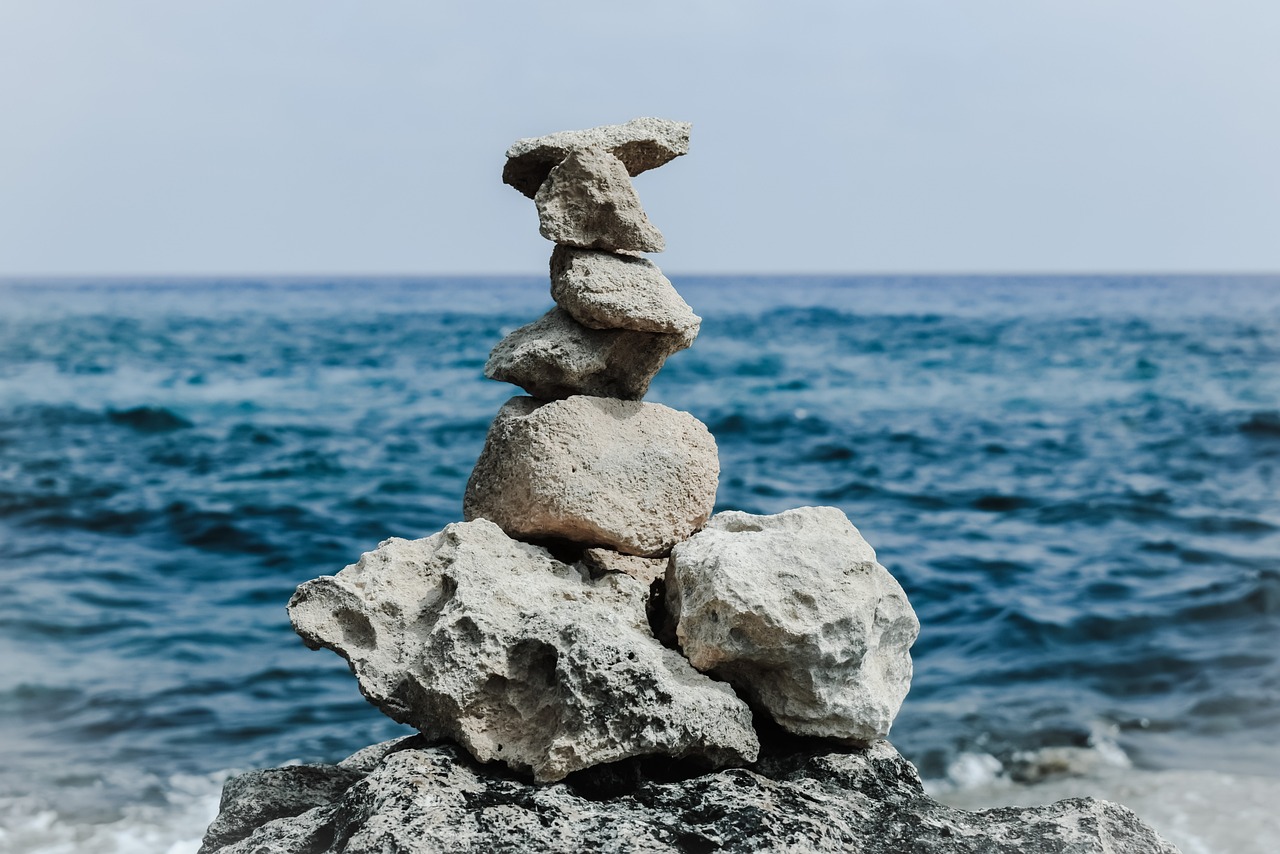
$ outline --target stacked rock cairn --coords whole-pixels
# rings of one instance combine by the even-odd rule
[[[668,356],[693,344],[701,322],[657,267],[642,255],[664,249],[664,237],[646,218],[630,178],[688,152],[690,125],[647,117],[623,124],[517,141],[508,151],[503,181],[535,201],[542,235],[556,244],[549,264],[555,309],[496,344],[484,374],[525,389],[499,410],[466,489],[463,520],[424,540],[389,539],[337,574],[302,584],[288,606],[294,627],[310,647],[332,649],[348,661],[365,697],[388,715],[436,740],[457,742],[479,762],[501,762],[541,783],[630,757],[669,756],[706,768],[749,765],[761,751],[755,723],[771,720],[787,732],[864,746],[885,737],[909,687],[918,622],[902,589],[841,510],[809,506],[769,516],[713,511],[719,468],[716,441],[694,415],[641,400]]]

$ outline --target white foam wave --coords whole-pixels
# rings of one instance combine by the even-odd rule
[[[153,803],[130,804],[108,815],[66,815],[46,798],[35,796],[0,797],[0,854],[196,854],[206,828],[216,815],[222,786],[229,771],[206,775],[172,775],[163,782],[161,796]]]

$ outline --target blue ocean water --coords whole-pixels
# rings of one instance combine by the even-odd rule
[[[717,508],[771,513],[806,504],[833,504],[847,512],[906,590],[924,625],[915,651],[916,677],[891,739],[927,776],[942,777],[957,757],[1111,740],[1139,766],[1277,773],[1280,757],[1280,277],[672,277],[704,322],[699,340],[658,374],[648,399],[693,412],[719,441],[722,475]],[[460,518],[462,491],[494,412],[517,389],[482,379],[483,360],[502,335],[551,307],[544,278],[0,282],[0,827],[20,809],[71,825],[107,821],[141,805],[164,805],[181,780],[294,760],[331,760],[404,731],[364,702],[338,656],[306,650],[291,630],[283,607],[297,583],[338,570],[388,536],[423,537]]]

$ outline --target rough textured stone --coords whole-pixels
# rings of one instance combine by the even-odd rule
[[[294,627],[309,646],[330,648],[347,659],[367,699],[393,718],[434,736],[446,735],[462,744],[480,761],[501,761],[542,781],[557,780],[576,770],[640,755],[700,756],[717,765],[754,759],[758,744],[747,707],[724,685],[697,673],[676,653],[660,645],[649,632],[643,606],[646,590],[627,575],[610,574],[594,582],[540,548],[510,539],[492,522],[478,520],[448,525],[442,532],[422,540],[389,539],[335,576],[326,576],[301,584],[288,606]]]
[[[665,248],[665,241],[660,231],[648,221],[622,162],[604,150],[591,148],[571,152],[553,169],[535,196],[542,236],[559,244],[612,251],[659,252]]]
[[[919,623],[898,582],[877,562],[874,551],[840,510],[830,507],[804,507],[765,517],[730,510],[712,517],[704,530],[674,548],[667,576],[668,606],[677,623],[677,638],[693,666],[731,682],[787,729],[800,734],[863,742],[885,737],[909,688],[912,671],[909,649],[919,633]]]
[[[603,126],[585,130],[559,132],[547,136],[517,140],[507,151],[502,181],[532,199],[551,171],[571,151],[586,148],[598,148],[608,151],[625,165],[630,176],[634,176],[664,164],[688,152],[691,124],[649,117],[635,119],[620,125]]]
[[[552,255],[550,265],[552,298],[582,325],[599,329],[630,329],[639,331],[671,333],[696,337],[701,320],[680,296],[670,282],[653,263],[641,257],[557,246]]]
[[[448,851],[595,852],[842,852],[866,854],[1179,854],[1175,849],[1125,807],[1089,798],[1070,799],[1046,806],[968,812],[941,804],[925,796],[915,769],[884,741],[864,750],[846,753],[810,753],[764,760],[753,770],[735,769],[664,783],[640,778],[626,791],[604,792],[589,782],[537,786],[485,772],[452,746],[395,749],[368,775],[330,803],[293,817],[266,822],[245,840],[212,851],[227,854],[420,854]]]
[[[647,558],[629,555],[603,548],[590,548],[583,552],[581,562],[593,576],[599,576],[609,572],[620,572],[626,574],[648,587],[653,581],[664,577],[668,563],[667,559]]]
[[[488,518],[514,537],[525,539],[561,538],[589,546],[603,546],[635,556],[660,557],[703,525],[712,511],[720,468],[715,441],[702,423],[689,414],[655,404],[579,396],[543,404],[531,398],[513,397],[497,414],[466,489],[463,511],[466,519]]]
[[[291,817],[334,801],[354,783],[364,778],[373,767],[359,770],[337,766],[300,765],[249,772],[230,779],[224,786],[218,815],[207,830],[199,854],[208,854],[247,837],[259,826],[279,818]]]
[[[672,354],[689,347],[694,336],[617,329],[605,330],[588,328],[574,320],[565,310],[556,307],[538,320],[510,333],[495,346],[485,367],[485,377],[518,385],[533,396],[547,401],[579,394],[637,400],[645,395],[653,378]]]

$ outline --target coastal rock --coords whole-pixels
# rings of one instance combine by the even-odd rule
[[[532,199],[552,169],[562,161],[569,152],[586,148],[598,148],[609,152],[624,164],[631,177],[658,167],[688,152],[691,124],[656,118],[645,117],[632,120],[623,124],[605,126],[584,130],[560,132],[541,137],[519,139],[509,147],[503,172],[503,181]]]
[[[359,770],[338,766],[299,765],[249,772],[230,779],[224,786],[218,815],[206,831],[199,854],[217,851],[250,835],[257,827],[280,818],[295,816],[317,807],[328,805],[344,793],[351,785],[367,776],[369,769]]]
[[[655,264],[641,257],[557,246],[551,257],[551,294],[557,303],[583,325],[598,329],[629,329],[648,332],[669,333],[695,337],[701,321]]]
[[[638,401],[645,395],[653,378],[672,354],[689,347],[694,335],[634,331],[623,329],[591,329],[577,322],[564,309],[556,307],[535,322],[516,329],[495,346],[485,367],[485,377],[518,385],[531,395],[548,401],[580,394]]]
[[[790,732],[864,743],[886,736],[911,683],[912,665],[909,650],[919,633],[919,623],[900,585],[876,560],[875,552],[840,510],[832,507],[804,507],[768,517],[728,510],[711,518],[705,529],[674,548],[667,575],[668,608],[677,625],[676,637],[693,666],[730,682]]]
[[[467,486],[464,501],[464,518],[493,520],[512,537],[531,540],[560,538],[588,546],[604,546],[624,553],[648,557],[664,557],[674,545],[703,526],[713,507],[719,472],[716,443],[705,426],[692,415],[656,404],[583,396],[545,403],[526,397],[511,398],[497,414]]]
[[[590,779],[539,787],[485,771],[452,746],[420,747],[394,745],[372,772],[326,805],[264,823],[235,843],[202,849],[203,854],[425,854],[443,851],[621,852],[845,852],[849,854],[1107,854],[1178,854],[1177,850],[1126,808],[1090,798],[1068,799],[1046,806],[968,812],[943,805],[925,795],[915,769],[886,742],[846,753],[811,753],[765,758],[752,770],[736,769],[658,783],[638,773],[629,787],[607,792]],[[224,810],[236,806],[224,796]]]
[[[584,550],[580,560],[594,578],[610,573],[623,573],[640,582],[647,587],[656,580],[665,576],[668,560],[659,558],[647,558],[624,554],[605,548],[592,548]]]
[[[635,756],[656,754],[702,757],[714,766],[753,760],[759,747],[748,709],[727,686],[697,673],[676,653],[660,645],[648,631],[644,605],[648,590],[628,576],[615,574],[594,582],[538,547],[512,540],[490,521],[455,522],[431,537],[418,540],[390,539],[341,572],[303,583],[288,604],[294,627],[310,648],[330,648],[348,661],[366,698],[391,717],[434,736],[447,735],[483,762],[500,761],[541,781],[555,781],[574,771]]]
[[[571,152],[550,173],[534,197],[538,212],[542,236],[558,244],[612,251],[661,252],[666,244],[660,231],[649,222],[622,162],[602,149],[588,148]]]

